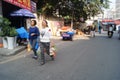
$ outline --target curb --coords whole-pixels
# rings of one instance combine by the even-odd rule
[[[3,50],[6,50],[5,53],[0,54],[2,56],[10,56],[15,55],[22,51],[26,49],[26,46],[20,46],[15,49],[11,50],[5,49]]]

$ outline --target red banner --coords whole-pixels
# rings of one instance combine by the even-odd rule
[[[31,0],[3,0],[17,6],[23,8],[27,9],[31,11]]]

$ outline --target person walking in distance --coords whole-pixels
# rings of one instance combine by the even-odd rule
[[[91,37],[95,37],[95,33],[96,27],[94,22],[91,26]]]
[[[36,51],[35,47],[37,43],[37,40],[40,35],[40,33],[38,27],[35,25],[37,24],[36,20],[32,20],[31,23],[31,27],[29,29],[29,40],[32,47],[32,49],[34,53],[34,54],[33,58],[36,59],[38,58],[37,51],[36,53],[37,49]]]
[[[40,37],[40,41],[41,55],[41,65],[44,65],[45,63],[45,54],[44,56],[45,52],[49,55],[50,55],[50,40],[51,34],[51,30],[48,26],[48,24],[46,20],[43,20],[42,23],[42,28],[40,32],[41,32]]]

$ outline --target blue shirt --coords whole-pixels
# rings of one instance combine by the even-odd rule
[[[29,30],[29,39],[37,39],[37,38],[40,34],[39,30],[36,26],[34,27],[30,27]],[[36,34],[33,36],[31,36],[32,33]]]

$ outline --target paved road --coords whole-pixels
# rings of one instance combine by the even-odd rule
[[[4,61],[1,63],[0,64],[0,80],[120,80],[120,42],[117,38],[117,36],[115,36],[111,39],[109,39],[105,36],[107,35],[100,34],[102,35],[98,35],[94,38],[87,39],[83,40],[83,39],[72,41],[74,42],[68,41],[60,41],[60,43],[55,42],[57,45],[57,53],[56,60],[51,62],[49,56],[46,55],[46,64],[42,66],[39,63],[39,61],[33,60],[31,57],[32,53],[26,53],[26,51],[21,52],[20,54],[8,61]],[[27,54],[26,58],[25,56],[24,58],[24,54]]]

